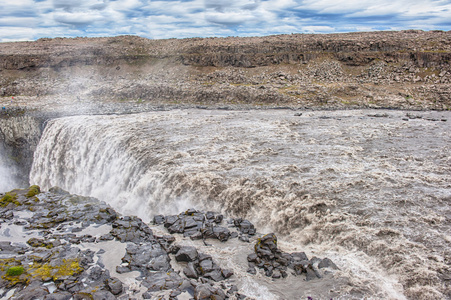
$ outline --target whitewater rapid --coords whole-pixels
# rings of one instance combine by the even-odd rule
[[[451,112],[416,112],[408,118],[403,111],[306,111],[300,116],[288,110],[244,111],[194,110],[153,112],[129,115],[78,116],[49,120],[36,151],[30,177],[31,184],[39,184],[43,190],[56,185],[73,193],[96,197],[109,203],[124,214],[134,214],[148,221],[156,214],[178,213],[190,207],[218,211],[250,219],[264,232],[277,232],[286,251],[305,251],[312,255],[331,257],[338,264],[347,283],[337,288],[344,298],[441,299],[450,297],[451,225]]]

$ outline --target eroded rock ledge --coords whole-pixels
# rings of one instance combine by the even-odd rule
[[[167,105],[196,104],[210,106],[252,105],[262,107],[367,108],[428,109],[443,110],[450,109],[451,81],[451,32],[409,30],[397,32],[376,32],[337,34],[300,34],[245,38],[208,38],[153,40],[132,36],[124,36],[107,38],[43,39],[34,42],[0,43],[0,98],[5,105],[15,96],[15,103],[49,110],[63,102],[72,103],[75,109],[115,101],[125,103]]]
[[[248,255],[249,266],[242,267],[252,274],[258,273],[255,267],[261,268],[263,274],[275,280],[284,280],[287,276],[299,277],[299,286],[307,281],[328,276],[338,267],[330,260],[314,258],[308,260],[305,253],[284,253],[277,248],[277,237],[273,234],[261,235],[248,220],[237,218],[226,219],[220,214],[190,209],[178,215],[166,216],[159,215],[154,217],[153,225],[146,224],[139,218],[132,216],[121,216],[107,204],[94,198],[77,196],[55,187],[42,194],[38,186],[33,186],[28,189],[11,191],[1,196],[0,205],[1,238],[0,245],[0,297],[15,299],[207,299],[253,299],[244,295],[232,270],[225,267],[211,255],[204,253],[194,246],[184,245],[183,239],[203,241],[209,248],[208,240],[219,239],[225,246],[232,238],[241,243],[254,243],[254,249]],[[157,235],[154,231],[164,232],[167,228],[167,233]]]

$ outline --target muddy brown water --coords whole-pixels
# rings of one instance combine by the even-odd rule
[[[245,217],[255,223],[261,233],[276,232],[280,238],[279,246],[285,251],[305,251],[309,256],[330,257],[340,268],[333,278],[315,283],[299,282],[299,286],[291,283],[255,281],[243,272],[237,271],[246,283],[249,291],[257,291],[254,285],[268,289],[268,299],[283,299],[313,295],[346,299],[360,298],[425,299],[441,299],[451,297],[449,288],[451,227],[451,112],[418,112],[367,110],[339,111],[306,111],[300,116],[289,110],[231,111],[186,109],[126,115],[94,116],[75,116],[51,120],[47,125],[35,154],[30,181],[45,190],[55,185],[77,194],[93,196],[105,201],[124,214],[134,214],[148,221],[156,214],[178,213],[190,207],[220,211],[228,215]],[[237,245],[228,252],[216,252],[226,260],[235,255],[239,262],[242,252]]]

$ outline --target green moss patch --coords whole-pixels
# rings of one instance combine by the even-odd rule
[[[11,266],[13,267],[8,268],[6,274],[6,276],[20,276],[23,272],[24,274],[24,268],[21,266]]]
[[[30,198],[31,197],[38,195],[40,192],[40,187],[36,185],[31,185],[33,186],[30,186],[26,195],[26,197]]]
[[[0,259],[0,271],[4,274],[0,277],[7,282],[6,287],[10,288],[18,284],[22,284],[27,285],[29,282],[29,277],[25,269],[21,264],[21,262],[13,258],[8,259]]]
[[[20,204],[17,200],[17,195],[16,193],[10,194],[12,193],[6,193],[0,200],[0,206],[5,207],[9,204],[12,203],[16,205],[17,206],[21,205]]]
[[[33,277],[41,278],[42,280],[46,280],[51,279],[55,281],[59,279],[81,273],[84,269],[80,265],[78,259],[63,259],[60,264],[47,264],[49,263],[44,264],[34,263],[28,271]]]
[[[46,242],[45,240],[36,238],[32,238],[28,240],[27,243],[28,244],[33,247],[43,247],[49,249],[53,248],[55,246],[50,242]]]

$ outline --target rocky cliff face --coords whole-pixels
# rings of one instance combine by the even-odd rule
[[[1,152],[0,161],[5,170],[8,170],[9,174],[1,174],[3,175],[20,185],[24,186],[28,184],[28,176],[33,160],[33,154],[39,141],[42,131],[41,129],[42,123],[39,118],[23,115],[21,111],[16,110],[13,114],[9,111],[10,115],[0,114],[0,146]]]
[[[299,34],[248,38],[223,38],[151,40],[129,36],[107,38],[43,39],[34,42],[0,43],[0,93],[4,103],[13,96],[29,105],[36,106],[65,100],[79,103],[108,100],[157,103],[164,104],[243,105],[338,108],[351,107],[384,107],[418,109],[449,109],[451,88],[451,32],[428,32],[409,30],[411,31],[312,35]]]

